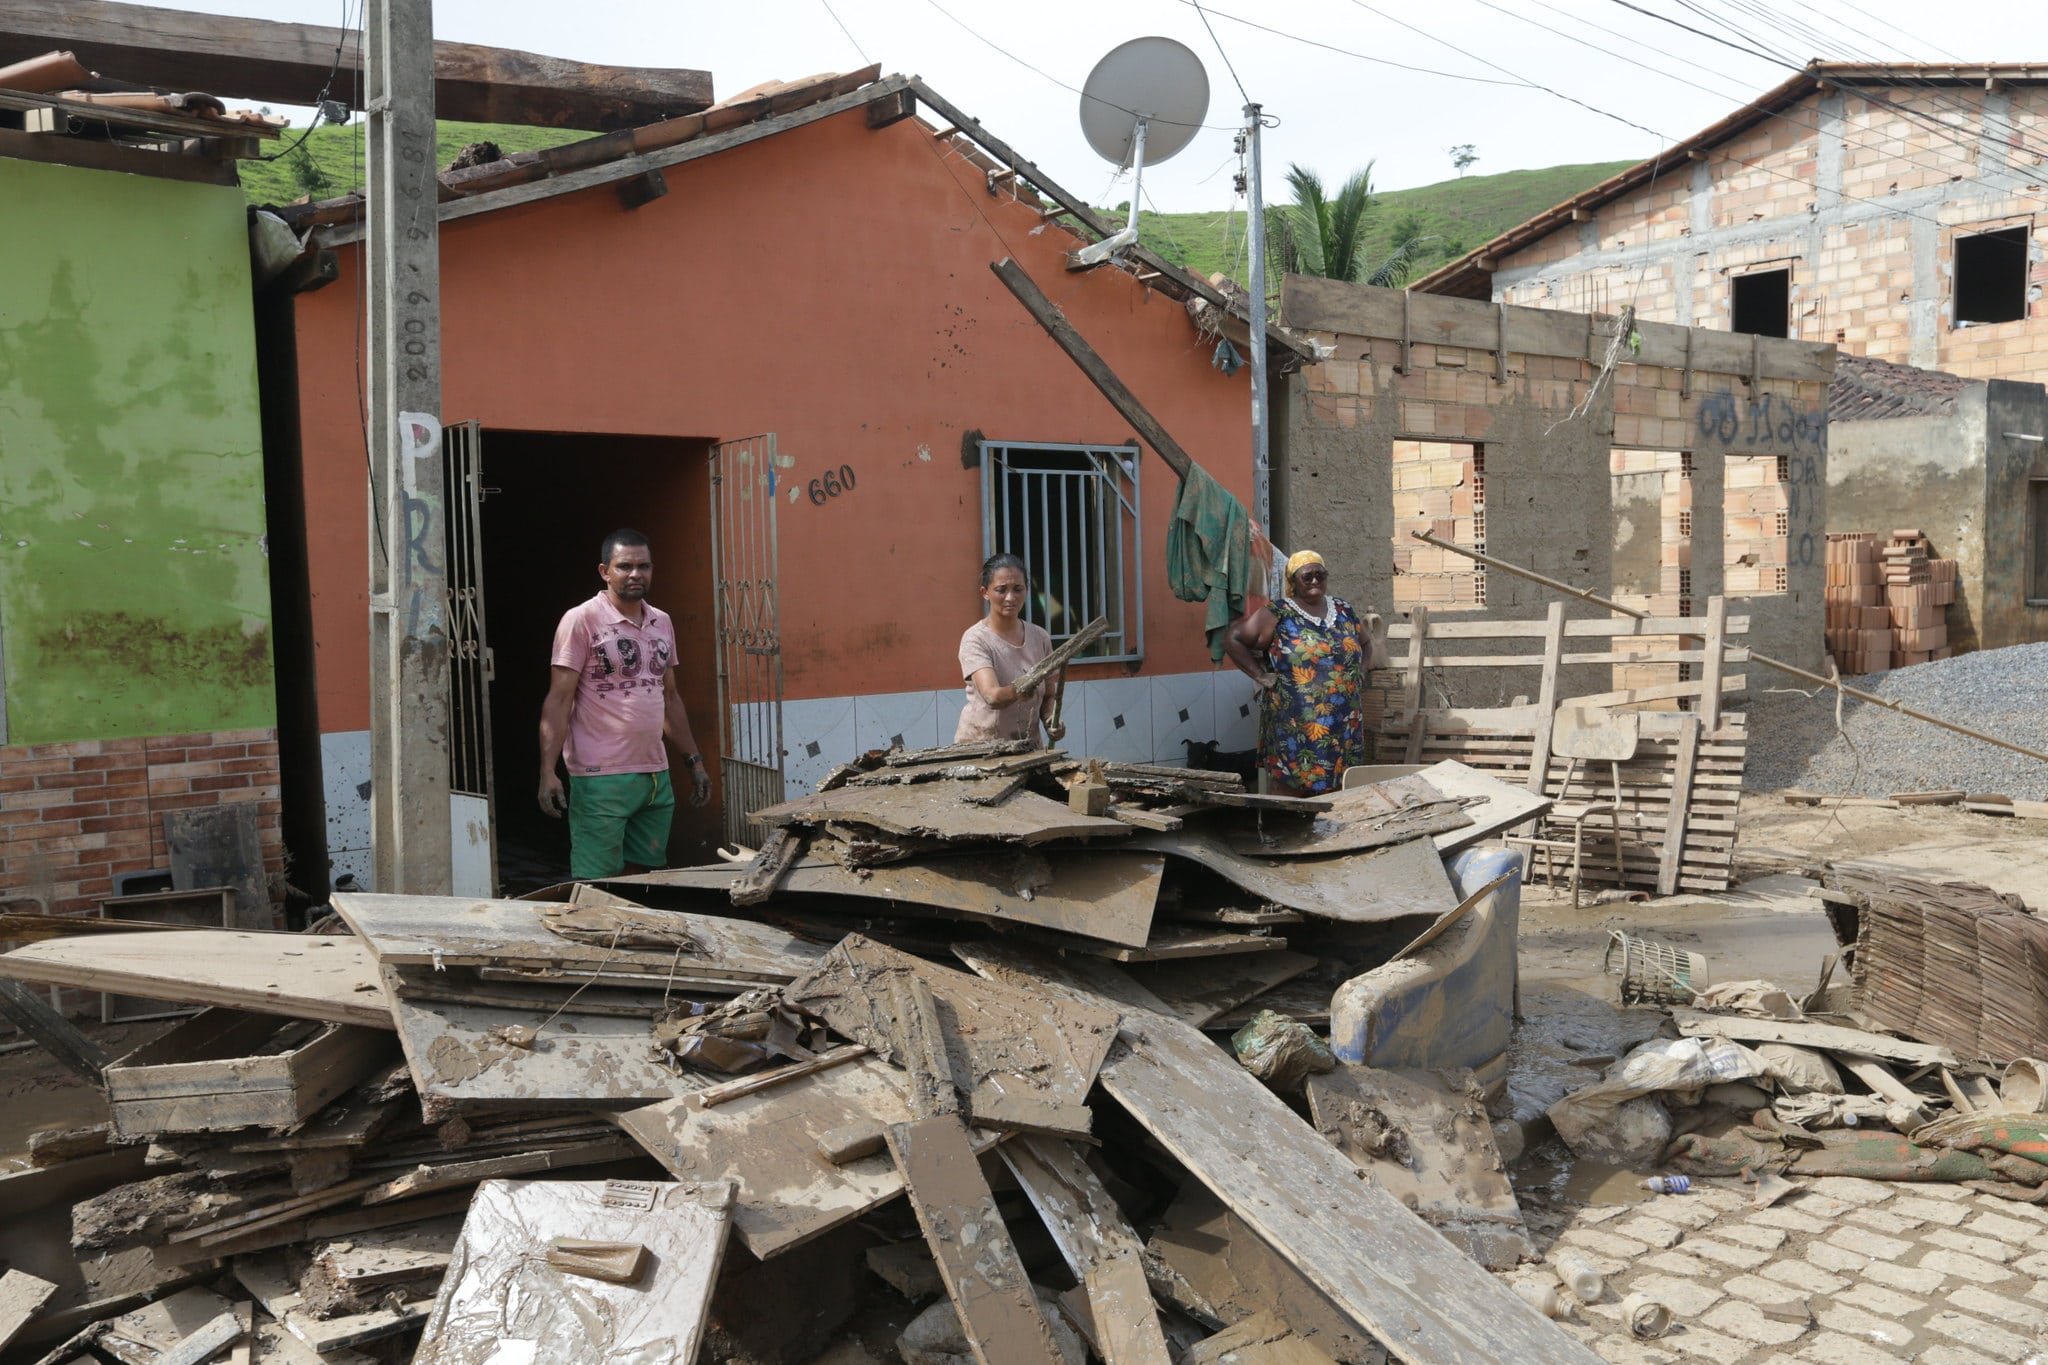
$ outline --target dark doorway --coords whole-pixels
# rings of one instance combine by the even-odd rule
[[[1732,332],[1784,339],[1789,335],[1789,268],[1733,277],[1731,284]]]
[[[563,612],[600,589],[596,568],[602,537],[622,525],[643,531],[651,541],[656,575],[649,601],[672,616],[678,638],[679,678],[696,738],[713,772],[718,735],[711,616],[707,440],[485,430],[481,443],[484,498],[480,511],[486,635],[495,663],[490,689],[501,893],[514,894],[568,878],[568,827],[538,809],[538,719],[547,688],[553,634]],[[717,805],[693,811],[687,804],[687,780],[678,778],[679,811],[670,843],[671,866],[707,861],[718,839]]]
[[[2028,230],[2024,226],[1955,238],[1954,323],[1997,323],[2024,319],[2027,311],[2027,274]]]

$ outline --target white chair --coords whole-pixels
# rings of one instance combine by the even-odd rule
[[[1620,764],[1635,757],[1639,741],[1639,716],[1589,708],[1562,708],[1553,717],[1550,753],[1567,760],[1566,772],[1538,835],[1510,838],[1509,844],[1527,848],[1532,856],[1524,871],[1525,881],[1533,872],[1535,853],[1542,852],[1547,886],[1555,887],[1555,856],[1569,848],[1571,855],[1570,886],[1574,908],[1580,907],[1586,825],[1605,815],[1612,846],[1616,885],[1624,881],[1624,829],[1637,834],[1642,828],[1640,813],[1628,808],[1619,779]],[[1611,798],[1566,801],[1582,763],[1607,761],[1613,788]],[[1569,838],[1557,831],[1569,829]]]

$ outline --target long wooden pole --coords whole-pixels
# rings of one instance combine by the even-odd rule
[[[1838,677],[1830,678],[1752,651],[1748,654],[1749,661],[1837,691],[1847,696],[1991,745],[2048,763],[2048,754],[1951,722],[1866,691],[1843,684]],[[1446,550],[1487,566],[1635,619],[1648,619],[1648,614],[1622,605],[1544,575],[1423,532],[1410,531],[1411,537],[1437,548]]]

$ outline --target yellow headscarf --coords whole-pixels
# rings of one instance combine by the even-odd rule
[[[1307,567],[1316,566],[1328,568],[1321,554],[1311,550],[1300,550],[1291,555],[1286,562],[1286,577],[1290,585],[1298,572]]]

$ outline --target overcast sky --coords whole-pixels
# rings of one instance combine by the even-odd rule
[[[1227,209],[1233,205],[1233,133],[1247,92],[1277,122],[1264,138],[1271,200],[1285,196],[1280,180],[1289,161],[1307,164],[1333,183],[1371,160],[1379,189],[1402,188],[1452,178],[1451,147],[1471,143],[1479,158],[1472,173],[1647,156],[1714,121],[1791,74],[1784,63],[1745,53],[1609,0],[1306,0],[1285,6],[1240,0],[1127,0],[1051,6],[975,0],[750,0],[740,5],[683,0],[437,0],[436,36],[604,63],[708,68],[721,96],[762,81],[879,62],[884,71],[917,74],[1081,197],[1112,204],[1130,193],[1079,135],[1077,93],[1099,56],[1129,38],[1160,33],[1187,44],[1207,68],[1208,126],[1178,156],[1146,173],[1146,194],[1159,210]],[[2017,61],[2048,58],[2048,33],[2032,0],[1853,0],[1630,0],[1645,10],[1785,59]],[[180,8],[333,24],[358,0],[204,0]]]

